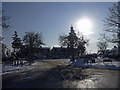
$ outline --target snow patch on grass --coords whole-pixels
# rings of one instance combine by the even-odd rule
[[[103,64],[103,58],[99,58],[94,60],[97,62],[93,63],[88,63],[88,64],[84,62],[83,63],[83,59],[78,59],[75,61],[69,64],[72,66],[81,67],[79,66],[86,68],[90,68],[103,69],[116,70],[120,70],[120,65],[119,67],[120,63],[120,62],[116,60],[112,60],[112,64],[111,62],[104,62]]]
[[[40,62],[37,61],[32,64],[30,66],[29,63],[24,64],[26,65],[20,66],[22,65],[14,66],[11,64],[5,64],[7,65],[1,64],[2,65],[2,69],[0,73],[0,75],[8,73],[18,72],[27,70],[32,69],[38,65],[40,65]]]

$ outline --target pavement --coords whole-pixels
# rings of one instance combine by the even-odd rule
[[[71,70],[70,75],[69,72],[67,74],[63,73],[61,75],[60,71],[62,71],[66,69],[67,63],[69,61],[62,60],[56,59],[58,60],[48,60],[40,61],[40,65],[38,65],[32,69],[24,71],[11,73],[6,74],[2,75],[2,88],[118,88],[118,83],[119,83],[118,79],[119,74],[118,74],[120,71],[116,70],[110,70],[96,69],[92,69],[86,68],[88,69],[82,68],[73,68],[75,69]],[[69,76],[69,78],[71,74],[73,76],[77,75],[79,73],[83,73],[79,75],[86,75],[86,77],[81,79],[70,79],[65,78],[64,79],[65,75],[69,75]],[[72,69],[72,68],[73,67],[69,68]],[[76,69],[77,71],[77,72],[75,71]],[[81,69],[82,71],[79,70]],[[74,75],[73,74],[74,72]]]

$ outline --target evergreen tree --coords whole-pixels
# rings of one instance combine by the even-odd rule
[[[64,33],[64,35],[60,35],[59,38],[60,44],[63,46],[67,46],[67,47],[69,51],[70,52],[71,52],[72,59],[70,60],[74,61],[74,58],[77,53],[77,55],[81,54],[82,55],[85,51],[86,50],[85,46],[88,42],[86,39],[85,41],[82,34],[82,37],[78,37],[75,32],[72,26],[71,27],[69,35],[65,35]]]
[[[14,50],[15,53],[21,48],[22,44],[21,40],[18,36],[17,31],[15,31],[12,38],[13,38],[12,46]]]
[[[2,43],[2,54],[5,54],[5,52],[7,48],[7,46],[6,45]]]
[[[76,53],[75,48],[77,48],[77,45],[78,37],[77,37],[75,32],[74,31],[72,25],[71,28],[70,32],[68,36],[68,42],[69,42],[67,47],[69,48],[68,51],[69,49],[72,54],[72,59],[70,60],[74,61],[75,51]]]

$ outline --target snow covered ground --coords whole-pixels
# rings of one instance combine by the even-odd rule
[[[120,61],[119,61],[112,59],[112,63],[110,62],[104,62],[103,64],[103,59],[101,58],[97,58],[96,60],[95,58],[95,63],[88,63],[88,64],[83,62],[83,59],[78,59],[73,62],[70,63],[70,65],[79,67],[80,66],[84,67],[85,68],[94,68],[103,69],[116,70],[120,70]]]
[[[2,68],[0,70],[0,75],[10,73],[23,71],[28,70],[35,68],[35,67],[40,65],[41,67],[42,65],[41,61],[37,60],[31,65],[29,65],[25,60],[24,62],[26,63],[22,66],[20,65],[16,66],[12,66],[12,64],[8,64],[4,65],[5,64],[0,64],[0,65]],[[42,60],[43,63],[44,61],[47,62],[48,60],[48,62],[52,61],[56,61],[61,63],[64,64],[68,64],[70,60],[68,59],[51,59],[47,60]]]
[[[38,65],[40,65],[40,62],[36,61],[36,62],[30,65],[27,63],[26,64],[22,66],[20,65],[16,66],[12,66],[12,64],[8,64],[4,65],[5,64],[0,64],[2,66],[2,70],[0,71],[0,75],[8,73],[19,72],[19,71],[23,71],[27,70],[32,69]]]
[[[88,64],[83,62],[83,59],[77,59],[77,60],[73,62],[68,62],[71,60],[67,59],[69,60],[65,59],[55,59],[55,61],[59,62],[66,64],[68,64],[72,66],[77,66],[77,67],[81,66],[85,68],[90,68],[103,69],[116,70],[120,70],[120,62],[116,61],[117,60],[112,60],[112,64],[111,62],[104,62],[103,64],[103,59],[101,58],[99,58],[95,60],[97,62],[93,63],[88,63]],[[24,64],[26,65],[20,66],[22,65],[14,66],[13,66],[10,64],[5,65],[1,64],[0,65],[2,68],[0,71],[0,75],[8,73],[10,73],[22,71],[29,70],[35,68],[37,66],[41,65],[40,61],[34,61],[36,62],[31,65],[28,65],[28,63]],[[51,60],[43,60],[43,62],[46,61],[54,61],[53,59]]]

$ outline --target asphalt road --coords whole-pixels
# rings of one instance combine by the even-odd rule
[[[50,78],[48,74],[46,74],[47,71],[58,66],[66,66],[67,64],[67,63],[63,61],[65,60],[60,60],[56,59],[58,60],[46,60],[38,62],[41,64],[32,69],[26,71],[11,73],[6,74],[2,75],[2,88],[31,88],[42,87],[46,87],[46,83],[48,83],[47,85],[51,82],[49,82],[45,79],[49,77]],[[44,82],[44,85],[40,85],[38,84],[43,84]]]
[[[55,70],[56,72],[58,66],[63,67],[64,67],[68,64],[63,61],[65,60],[47,60],[49,61],[44,61],[40,62],[40,65],[30,70],[19,72],[12,73],[6,74],[5,73],[2,77],[2,88],[118,88],[118,72],[120,71],[110,70],[92,69],[82,69],[82,73],[89,76],[84,79],[80,80],[62,80],[58,79],[59,74],[55,73]],[[78,73],[77,71],[76,75]],[[59,72],[58,70],[57,72]],[[55,78],[56,77],[58,78]]]

